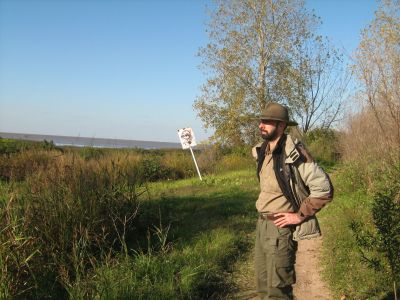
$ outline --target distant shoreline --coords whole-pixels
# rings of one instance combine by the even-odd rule
[[[3,138],[32,141],[52,141],[55,145],[60,146],[90,147],[107,148],[131,148],[154,149],[178,149],[182,147],[180,143],[165,142],[147,141],[137,140],[115,139],[100,138],[78,137],[65,136],[51,135],[29,134],[21,133],[10,133],[0,132],[0,137]]]

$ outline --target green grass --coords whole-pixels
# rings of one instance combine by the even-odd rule
[[[230,271],[230,262],[235,260],[240,253],[238,246],[241,242],[241,238],[224,229],[216,229],[196,236],[191,243],[185,246],[174,246],[174,249],[165,253],[139,252],[131,256],[122,258],[113,266],[103,266],[96,269],[93,276],[96,287],[90,294],[101,299],[202,299],[219,298],[229,293],[230,283],[226,279],[226,274]],[[78,295],[71,292],[71,298],[81,298],[82,294]]]
[[[342,178],[334,178],[334,187],[336,184],[338,190],[332,203],[319,214],[324,236],[324,245],[322,262],[324,265],[324,277],[330,285],[337,300],[344,295],[349,299],[393,299],[391,296],[392,287],[387,274],[379,273],[369,268],[362,260],[361,253],[356,243],[353,233],[350,228],[350,224],[353,219],[361,222],[366,230],[373,230],[373,225],[371,215],[372,197],[362,190],[351,191],[347,189],[343,189],[344,183],[340,181]]]
[[[207,178],[202,182],[196,179],[154,183],[149,186],[151,192],[150,199],[141,202],[137,223],[141,225],[136,230],[141,236],[127,238],[129,254],[104,264],[100,263],[88,276],[91,280],[85,280],[75,283],[70,292],[71,298],[97,297],[103,299],[145,299],[224,299],[235,290],[231,277],[227,275],[233,271],[232,266],[248,252],[252,244],[251,234],[254,230],[254,224],[256,217],[254,202],[257,195],[257,183],[253,172],[245,170]]]
[[[232,284],[223,275],[230,271],[228,262],[236,262],[248,248],[248,233],[253,229],[254,201],[257,195],[257,182],[252,170],[213,175],[209,173],[241,168],[251,165],[252,159],[232,154],[226,156],[212,155],[206,151],[199,153],[199,159],[203,155],[204,180],[189,178],[195,169],[189,153],[181,151],[149,151],[82,148],[55,148],[51,142],[32,143],[0,139],[0,282],[0,298],[77,298],[114,297],[106,295],[126,294],[128,298],[201,298],[205,296],[215,298],[227,293],[227,286]],[[120,274],[131,274],[128,279],[117,279],[126,282],[127,290],[115,289],[107,283],[119,278]],[[150,278],[144,284],[141,278]],[[123,270],[133,268],[131,273]],[[165,286],[161,291],[157,292],[160,286]],[[178,178],[188,178],[183,180],[172,180]]]
[[[244,170],[215,175],[205,175],[203,182],[196,178],[149,183],[134,192],[145,191],[141,196],[130,201],[132,181],[123,165],[113,164],[109,166],[96,161],[76,160],[73,164],[50,165],[46,170],[42,169],[20,181],[0,181],[2,221],[1,225],[2,235],[0,242],[0,266],[2,273],[0,289],[0,298],[10,298],[19,297],[37,299],[45,298],[64,299],[225,299],[235,291],[235,285],[230,275],[236,262],[243,258],[251,248],[256,212],[254,205],[258,192],[258,184],[253,170]],[[138,204],[138,211],[134,218],[125,226],[124,219]]]
[[[253,244],[256,214],[255,203],[260,189],[251,160],[247,160],[248,169],[239,169],[244,163],[241,157],[229,156],[214,162],[215,170],[232,170],[216,175],[204,174],[201,182],[197,177],[145,183],[140,163],[142,154],[151,159],[151,153],[82,150],[84,154],[66,150],[42,149],[29,151],[18,147],[4,146],[9,141],[3,141],[4,155],[0,156],[0,210],[1,214],[0,229],[0,298],[111,299],[232,299],[238,288],[232,275],[248,257]],[[352,220],[359,220],[368,228],[373,228],[370,211],[373,198],[362,192],[365,186],[355,170],[348,169],[345,176],[333,176],[336,194],[333,202],[319,214],[324,236],[324,275],[338,299],[344,294],[349,299],[390,299],[391,286],[386,274],[377,273],[362,263],[360,254],[349,226]],[[168,163],[170,169],[183,174],[189,164],[178,163],[182,157],[174,152],[156,153],[161,160],[154,160],[150,166],[158,168],[158,163]],[[345,169],[340,165],[328,165],[335,174]],[[124,218],[138,207],[137,214],[128,223]]]

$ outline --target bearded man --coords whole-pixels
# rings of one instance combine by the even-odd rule
[[[256,206],[259,216],[257,221],[255,255],[255,268],[257,284],[257,289],[260,299],[293,299],[293,290],[292,286],[295,282],[295,269],[294,269],[298,240],[317,237],[321,234],[315,214],[333,198],[333,188],[328,175],[317,164],[302,144],[284,132],[287,126],[294,126],[298,123],[289,120],[289,113],[287,108],[277,103],[272,102],[267,104],[260,117],[259,129],[264,142],[259,144],[252,149],[253,156],[257,159],[257,173],[260,184],[260,193],[256,202]]]

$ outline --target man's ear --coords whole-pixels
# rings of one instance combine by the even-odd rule
[[[286,129],[287,125],[285,122],[281,121],[279,121],[277,125],[282,131],[282,132]]]

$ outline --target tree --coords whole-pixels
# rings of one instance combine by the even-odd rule
[[[394,298],[397,299],[397,284],[400,279],[400,190],[399,186],[400,166],[400,27],[400,0],[383,0],[370,25],[362,33],[362,39],[356,52],[354,70],[359,80],[361,89],[360,98],[363,102],[364,107],[357,117],[363,124],[357,128],[363,128],[367,133],[361,140],[365,146],[358,151],[364,161],[368,162],[368,169],[371,169],[373,180],[381,179],[377,185],[379,193],[375,196],[372,215],[377,231],[376,235],[368,234],[368,236],[360,234],[356,236],[358,244],[364,248],[378,251],[379,257],[369,257],[363,254],[364,260],[377,269],[385,267],[384,260],[390,268],[390,278],[393,283]],[[352,130],[350,136],[353,144],[357,143],[352,136],[359,138],[359,133]],[[362,227],[353,225],[354,229],[362,229]]]
[[[354,69],[360,83],[362,95],[361,97],[369,110],[373,111],[375,118],[375,122],[379,123],[380,131],[380,135],[376,137],[375,142],[383,144],[386,149],[385,154],[385,158],[390,158],[391,163],[400,163],[400,154],[398,150],[400,147],[400,1],[396,0],[383,0],[381,5],[369,27],[362,32],[362,39],[356,53],[356,57]]]
[[[319,23],[319,19],[305,10],[303,0],[233,0],[229,1],[217,0],[216,10],[211,12],[211,20],[208,26],[209,42],[206,47],[200,49],[199,55],[203,58],[202,66],[208,78],[202,87],[201,94],[193,104],[206,128],[215,128],[214,138],[227,145],[239,145],[245,143],[253,143],[258,137],[257,122],[253,117],[259,114],[268,101],[275,101],[286,105],[293,111],[299,114],[304,111],[311,111],[304,128],[310,128],[315,118],[322,118],[323,113],[317,113],[323,108],[322,103],[331,100],[324,94],[319,105],[314,103],[317,98],[310,98],[311,93],[305,91],[311,87],[313,88],[320,83],[316,78],[318,72],[329,72],[328,68],[314,68],[313,62],[314,56],[307,56],[304,51],[306,43],[318,43],[318,39],[313,34]],[[303,54],[302,58],[304,63],[296,60]],[[297,82],[297,90],[293,89],[294,82]],[[303,96],[302,101],[298,100],[299,95]]]
[[[283,95],[288,102],[290,107],[301,128],[302,133],[306,134],[310,130],[315,128],[327,130],[331,128],[334,123],[342,119],[343,108],[347,95],[347,87],[350,80],[350,74],[347,70],[343,62],[342,56],[337,49],[330,45],[328,41],[319,36],[308,39],[301,43],[297,44],[291,60],[284,70],[280,73],[279,82],[283,87]]]

